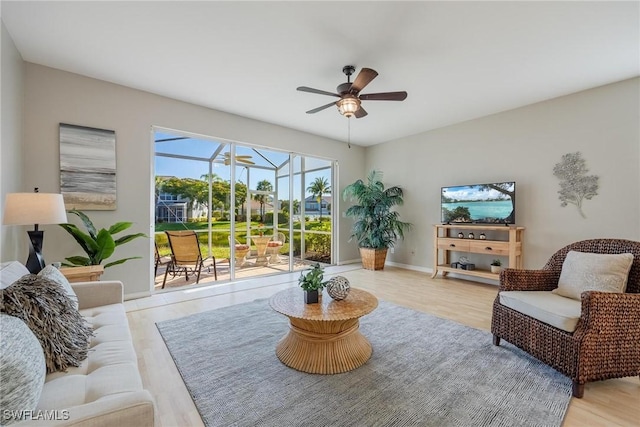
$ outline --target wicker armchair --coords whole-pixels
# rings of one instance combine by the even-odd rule
[[[628,277],[626,293],[611,293],[590,291],[582,293],[580,318],[575,331],[571,333],[554,327],[502,305],[498,296],[493,304],[492,330],[494,345],[499,345],[501,339],[505,339],[573,380],[573,397],[583,397],[585,383],[613,378],[640,376],[640,242],[620,239],[594,239],[573,243],[556,252],[541,270],[526,270],[504,269],[500,277],[500,291],[550,291],[557,287],[564,259],[569,251],[609,254],[631,253],[635,256]]]

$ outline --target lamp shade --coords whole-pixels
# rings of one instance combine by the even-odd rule
[[[67,223],[67,217],[63,197],[61,194],[51,193],[8,193],[5,200],[3,222],[4,225],[54,224]]]

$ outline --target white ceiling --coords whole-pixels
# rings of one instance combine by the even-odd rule
[[[407,90],[408,98],[403,102],[363,101],[369,116],[351,120],[351,139],[354,144],[371,145],[640,75],[640,2],[264,2],[183,2],[173,1],[115,2],[2,2],[1,16],[24,60],[128,86],[188,102],[344,141],[347,137],[347,121],[334,107],[309,116],[304,112],[329,102],[334,98],[295,91],[297,86],[308,86],[332,92],[346,80],[341,68],[348,64],[376,69],[380,74],[362,93]]]

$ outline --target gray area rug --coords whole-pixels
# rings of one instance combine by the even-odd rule
[[[561,426],[571,395],[571,380],[503,341],[499,348],[492,345],[491,334],[383,301],[375,311],[361,319],[361,330],[373,345],[373,357],[363,366],[351,372],[327,376],[302,373],[285,366],[275,356],[275,346],[288,329],[288,318],[272,311],[266,299],[224,308],[158,323],[158,327],[206,426],[461,426]]]

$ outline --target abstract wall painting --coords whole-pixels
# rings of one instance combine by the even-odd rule
[[[61,191],[67,209],[90,210],[116,210],[116,140],[115,131],[99,129],[60,123],[60,179]]]

